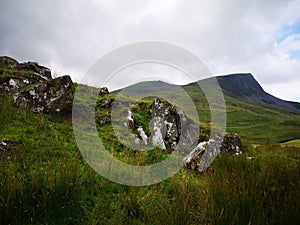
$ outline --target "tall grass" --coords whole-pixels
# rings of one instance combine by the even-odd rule
[[[180,170],[177,174],[161,183],[145,187],[129,187],[111,182],[103,178],[92,170],[82,158],[73,137],[71,122],[43,115],[35,115],[28,111],[12,108],[10,101],[1,98],[0,113],[0,139],[9,139],[18,140],[22,145],[14,151],[13,155],[0,161],[0,224],[208,224],[300,224],[300,218],[300,184],[299,180],[300,168],[300,148],[282,147],[278,145],[264,145],[255,148],[246,143],[246,154],[239,156],[222,155],[216,158],[212,165],[212,169],[200,175],[185,169]],[[128,152],[122,155],[125,161],[131,161],[135,155]],[[248,155],[254,156],[256,160],[247,160]],[[154,159],[161,158],[154,155]],[[143,160],[148,163],[149,158]]]

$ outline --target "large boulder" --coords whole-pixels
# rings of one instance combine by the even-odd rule
[[[13,104],[17,107],[26,108],[30,109],[34,112],[38,113],[57,114],[57,113],[62,114],[71,112],[74,95],[74,90],[73,83],[70,77],[66,75],[58,78],[46,81],[34,87],[21,92],[15,93],[14,98]]]
[[[198,145],[188,156],[184,158],[184,164],[187,168],[198,172],[202,172],[206,170],[210,165],[215,157],[220,153],[229,153],[233,154],[238,155],[243,153],[243,146],[240,138],[237,134],[231,133],[225,133],[220,132],[220,134],[215,136],[215,138],[208,141],[200,142]]]
[[[173,150],[178,151],[183,151],[194,145],[198,140],[200,129],[199,125],[198,125],[188,117],[186,115],[180,108],[166,101],[160,100],[162,99],[155,98],[152,105],[151,110],[152,123],[153,127],[153,131],[152,140],[154,145],[161,146],[170,146]]]

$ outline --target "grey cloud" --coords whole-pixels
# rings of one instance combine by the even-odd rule
[[[231,1],[223,0],[209,1],[193,0],[187,1],[179,0],[161,1],[157,0],[151,1],[132,0],[122,1],[111,0],[43,1],[25,0],[21,1],[13,0],[8,1],[0,0],[0,47],[1,55],[9,55],[21,61],[33,60],[57,70],[63,74],[70,74],[74,80],[79,81],[87,69],[101,56],[112,49],[131,42],[147,40],[157,40],[169,42],[182,46],[196,53],[209,67],[215,74],[226,74],[230,72],[253,72],[255,76],[279,98],[281,93],[275,89],[281,83],[285,88],[290,82],[300,84],[299,72],[300,62],[293,62],[287,59],[281,59],[282,55],[287,53],[279,49],[275,40],[276,31],[287,22],[299,19],[300,0],[287,0],[245,1],[235,0]],[[299,101],[296,90],[292,89],[286,95],[290,98]]]

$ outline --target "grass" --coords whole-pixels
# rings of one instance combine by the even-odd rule
[[[298,140],[293,140],[286,142],[282,143],[281,146],[295,147],[300,148],[300,139],[296,139]]]
[[[13,139],[22,143],[12,156],[0,161],[0,224],[211,224],[300,224],[300,178],[300,152],[298,148],[287,146],[282,147],[274,142],[254,147],[251,141],[245,140],[245,154],[238,156],[223,155],[216,158],[212,165],[213,170],[199,175],[184,168],[172,177],[158,184],[144,187],[130,187],[114,183],[105,179],[91,169],[82,157],[76,145],[73,135],[71,122],[61,118],[34,114],[29,111],[14,108],[11,104],[11,99],[1,97],[0,114],[0,139]],[[132,164],[148,164],[166,157],[157,151],[143,155],[138,152],[132,152],[118,142],[114,135],[110,123],[98,128],[103,141],[114,153],[116,157]],[[263,125],[271,121],[257,118],[258,123],[262,126],[252,125],[254,130],[249,139],[262,143],[259,135],[266,136],[271,134]],[[230,129],[239,124],[232,120],[238,116],[244,123],[239,130],[244,131],[245,127],[251,127],[252,111],[256,110],[251,108],[251,112],[238,114],[229,118]],[[291,116],[281,118],[282,124],[286,121],[293,121],[295,117]],[[287,113],[274,111],[276,120]],[[234,112],[236,106],[229,106],[230,113]],[[285,124],[289,129],[293,127],[293,122]],[[253,156],[256,160],[247,160],[247,156]],[[278,125],[280,130],[284,130],[284,126]],[[282,138],[288,137],[284,131]],[[107,115],[108,111],[99,112]],[[141,103],[147,105],[144,99]],[[270,142],[276,138],[271,137]],[[274,134],[277,138],[280,134]]]

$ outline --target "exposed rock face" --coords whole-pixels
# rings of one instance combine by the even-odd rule
[[[243,153],[243,148],[242,143],[240,138],[237,134],[229,133],[225,133],[223,141],[220,137],[224,135],[217,136],[214,140],[211,139],[207,142],[200,142],[196,148],[184,159],[184,163],[187,168],[198,172],[202,172],[206,170],[210,165],[214,158],[220,153],[229,153],[238,155]]]
[[[0,159],[3,158],[10,156],[13,152],[20,144],[21,143],[15,142],[17,141],[7,140],[0,140]]]
[[[184,114],[182,110],[168,102],[155,98],[153,102],[149,113],[151,114],[152,119],[150,123],[151,137],[148,138],[152,141],[153,146],[159,147],[163,150],[165,150],[169,147],[176,151],[181,151],[185,148],[190,147],[198,141],[199,133],[199,126],[196,124]],[[146,137],[139,135],[145,143]]]
[[[32,109],[33,112],[40,113],[54,114],[61,113],[66,113],[71,112],[74,95],[74,89],[72,79],[68,76],[63,76],[55,79],[44,82],[37,86],[15,94],[14,96],[14,100],[13,104],[18,107]]]
[[[48,68],[41,66],[34,62],[20,63],[16,61],[16,60],[6,56],[2,56],[4,57],[0,57],[0,94],[7,94],[14,90],[25,87],[26,86],[32,84],[43,82],[47,80],[51,79],[51,72]]]
[[[165,145],[170,146],[175,150],[183,150],[181,149],[176,149],[176,145],[180,142],[181,147],[189,147],[196,143],[198,139],[199,135],[199,125],[195,124],[192,120],[187,117],[181,109],[167,102],[159,100],[160,99],[155,99],[152,105],[151,111],[153,120],[154,128],[154,132],[153,139],[159,139],[163,138]]]

